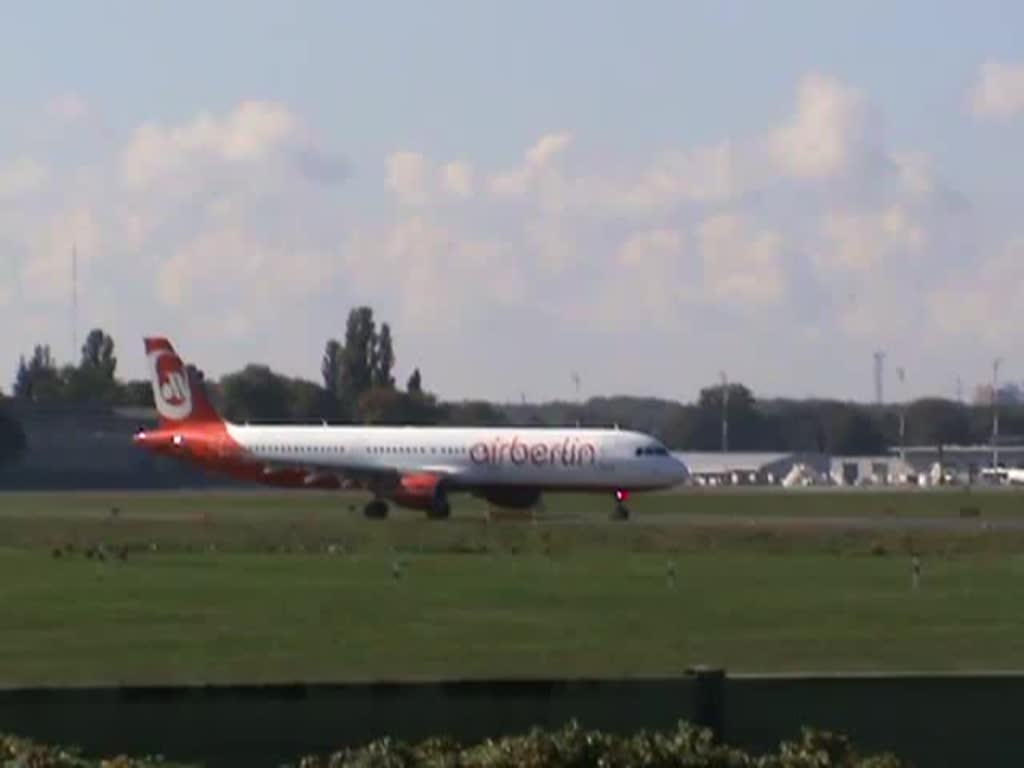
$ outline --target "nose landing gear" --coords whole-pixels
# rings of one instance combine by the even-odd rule
[[[630,512],[625,503],[628,498],[628,491],[621,489],[617,489],[614,494],[616,503],[615,507],[611,515],[611,520],[624,521],[630,519]]]
[[[380,499],[374,499],[365,505],[364,510],[364,517],[371,519],[383,519],[387,517],[388,513],[388,506],[386,502]]]

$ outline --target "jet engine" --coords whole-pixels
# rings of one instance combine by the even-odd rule
[[[443,478],[439,475],[428,473],[416,473],[402,476],[396,489],[390,494],[390,498],[398,505],[412,509],[425,510],[431,517],[449,517],[450,509],[446,493],[442,482]]]

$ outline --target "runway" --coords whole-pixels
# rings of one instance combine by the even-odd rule
[[[733,516],[702,514],[648,514],[640,513],[631,515],[630,521],[618,524],[639,526],[706,529],[710,528],[763,529],[798,531],[830,530],[899,532],[904,531],[928,531],[966,534],[1000,532],[1024,532],[1024,518],[966,519],[947,517],[897,516],[876,515],[854,516],[766,515],[751,515]],[[563,525],[567,524],[594,525],[593,517],[550,515],[537,517],[536,522],[540,524]]]

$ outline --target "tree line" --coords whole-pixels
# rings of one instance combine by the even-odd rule
[[[378,324],[371,307],[361,306],[350,310],[343,337],[327,339],[320,363],[320,382],[285,376],[263,364],[252,363],[217,380],[208,380],[198,371],[215,405],[228,418],[238,422],[287,423],[306,422],[436,425],[613,426],[638,429],[660,437],[670,448],[681,450],[810,451],[847,455],[880,453],[899,444],[902,415],[904,444],[952,445],[989,442],[992,423],[991,408],[936,398],[921,399],[904,405],[878,406],[832,400],[758,400],[750,389],[738,383],[705,387],[693,403],[642,397],[596,397],[583,402],[553,402],[538,404],[505,404],[482,401],[444,402],[426,389],[419,367],[414,369],[402,388],[395,382],[395,344],[389,323]],[[78,364],[57,365],[47,345],[38,345],[20,360],[11,396],[36,403],[153,406],[149,380],[119,380],[114,340],[101,329],[93,329],[85,339]],[[1024,435],[1024,405],[1009,404],[999,407],[1003,435]],[[24,445],[11,418],[0,418],[0,463]],[[723,413],[728,424],[723,436]]]

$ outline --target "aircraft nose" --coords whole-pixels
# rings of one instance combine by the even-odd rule
[[[671,464],[670,471],[673,481],[679,484],[686,482],[690,478],[690,473],[685,463],[680,459],[671,455],[670,460]]]

